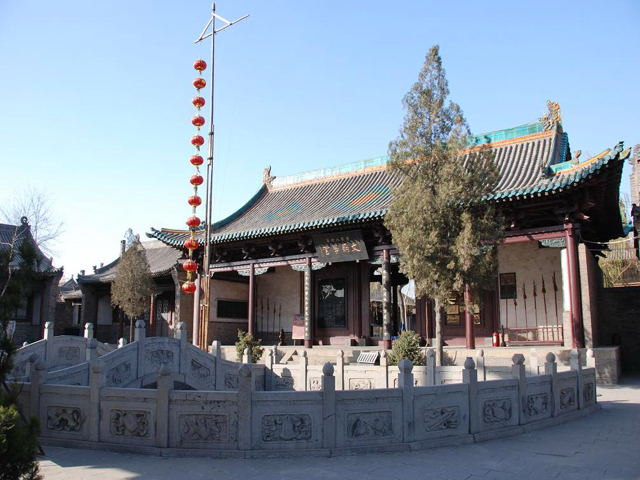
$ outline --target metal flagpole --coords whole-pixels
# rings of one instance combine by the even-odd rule
[[[208,147],[206,177],[205,222],[204,256],[203,261],[203,294],[201,298],[201,316],[200,320],[201,326],[200,330],[201,334],[200,348],[206,350],[208,341],[209,327],[210,299],[210,271],[213,198],[213,172],[214,150],[214,112],[215,70],[215,43],[216,35],[233,25],[249,17],[249,14],[232,21],[230,21],[216,14],[216,3],[212,2],[211,17],[199,36],[194,43],[198,43],[211,37],[211,78],[209,131],[208,136]],[[216,29],[216,20],[220,20],[223,24],[220,28]]]

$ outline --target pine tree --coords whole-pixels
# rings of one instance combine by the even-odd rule
[[[503,233],[503,222],[492,205],[481,200],[495,189],[499,176],[490,148],[485,146],[465,155],[461,151],[467,146],[470,132],[462,111],[458,105],[448,100],[449,90],[438,46],[434,46],[429,51],[417,81],[403,99],[406,114],[399,138],[390,143],[389,151],[392,168],[403,177],[403,183],[395,192],[385,223],[401,253],[401,271],[415,280],[417,294],[432,299],[435,303],[436,319],[436,362],[442,364],[442,307],[451,295],[462,290],[466,284],[475,287],[493,284],[497,265],[496,245]]]
[[[112,305],[119,308],[129,318],[131,323],[148,311],[150,304],[150,297],[154,292],[154,285],[149,265],[140,241],[136,239],[124,253],[118,263],[115,278],[111,286],[111,301]]]

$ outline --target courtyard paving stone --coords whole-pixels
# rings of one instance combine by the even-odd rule
[[[316,457],[303,457],[251,459],[172,458],[45,446],[47,455],[39,462],[45,480],[72,480],[177,479],[181,480],[212,479],[236,480],[305,479],[382,478],[386,480],[440,479],[461,480],[559,479],[566,480],[640,480],[640,377],[626,378],[620,386],[598,387],[598,400],[603,408],[590,416],[559,425],[516,436],[474,444],[412,452],[367,454],[332,458]]]

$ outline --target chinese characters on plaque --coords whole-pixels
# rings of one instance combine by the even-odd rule
[[[313,236],[316,251],[319,261],[326,263],[333,262],[340,262],[369,259],[368,253],[360,231],[349,231],[347,232],[341,232],[330,234],[319,234]]]

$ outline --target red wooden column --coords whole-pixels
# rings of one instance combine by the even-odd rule
[[[382,273],[383,305],[383,347],[386,349],[391,349],[392,345],[391,338],[391,303],[390,298],[391,294],[390,277],[390,263],[389,252],[388,248],[383,250]]]
[[[255,268],[252,262],[249,269],[249,287],[248,310],[248,333],[254,336],[255,332],[255,313],[254,309],[255,287]]]
[[[465,284],[464,294],[465,310],[465,328],[466,348],[471,349],[475,349],[475,337],[474,332],[473,317],[471,311],[471,295],[469,285]]]
[[[565,234],[567,254],[568,273],[568,277],[570,300],[570,311],[572,335],[572,344],[573,348],[584,348],[584,331],[582,319],[581,303],[580,284],[578,265],[577,245],[575,237],[574,226],[572,223],[565,223]]]
[[[156,294],[152,294],[150,300],[149,322],[148,331],[148,336],[157,336],[156,331],[156,317],[155,313],[156,307]]]
[[[312,348],[313,342],[313,337],[312,332],[313,328],[312,315],[312,299],[311,294],[312,290],[311,271],[312,271],[311,264],[311,259],[309,256],[306,260],[306,265],[304,271],[304,348]]]
[[[200,321],[200,294],[201,290],[200,286],[201,282],[200,280],[201,278],[200,274],[196,273],[195,283],[196,287],[196,290],[194,294],[193,308],[192,325],[192,344],[201,348],[206,351],[206,341],[202,342],[200,338],[201,334]],[[204,347],[200,344],[204,342]]]

